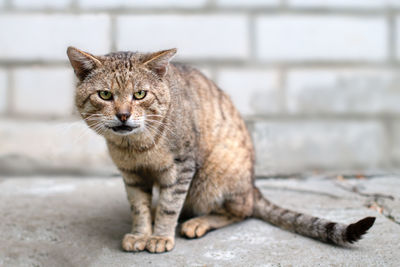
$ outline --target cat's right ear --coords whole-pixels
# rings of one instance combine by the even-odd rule
[[[87,76],[91,72],[96,68],[101,66],[102,64],[103,63],[99,59],[92,55],[86,52],[84,52],[76,48],[72,47],[68,47],[67,52],[68,57],[76,75],[80,81],[83,81]]]
[[[147,66],[147,67],[153,71],[161,77],[163,77],[167,71],[168,66],[170,61],[175,54],[176,54],[177,50],[178,49],[174,48],[172,49],[159,51],[159,52],[152,53],[147,55],[144,59],[143,65]]]

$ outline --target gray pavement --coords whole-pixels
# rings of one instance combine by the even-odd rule
[[[124,234],[130,230],[130,221],[129,208],[121,178],[36,177],[0,177],[0,266],[316,266],[400,266],[400,176],[392,175],[354,179],[321,175],[305,179],[264,179],[257,182],[263,193],[273,201],[283,206],[344,223],[352,222],[365,216],[376,216],[377,220],[374,226],[362,240],[354,245],[344,248],[329,245],[279,229],[264,222],[252,219],[212,232],[197,240],[189,240],[177,237],[175,249],[169,253],[155,255],[146,252],[136,253],[126,253],[121,250],[120,242]]]

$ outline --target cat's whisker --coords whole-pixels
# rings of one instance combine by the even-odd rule
[[[84,115],[105,115],[101,113],[86,112],[82,112],[79,114]]]
[[[58,126],[57,129],[59,126],[59,133],[60,135],[65,133],[66,132],[71,130],[71,128],[75,127],[77,125],[81,124],[81,121],[77,121],[73,122],[64,124]]]
[[[100,114],[93,114],[89,116],[88,116],[82,119],[84,119],[84,120],[92,118],[104,118],[104,115]]]
[[[103,122],[104,124],[104,120],[102,119],[88,119],[90,120],[86,120],[86,123],[89,125],[93,123],[99,122]]]
[[[89,124],[90,128],[84,128],[82,132],[76,137],[74,141],[75,145],[77,143],[83,138],[89,134],[91,130],[95,130],[93,131],[97,132],[96,128],[103,127],[103,125],[102,121],[96,121],[95,123]]]
[[[75,145],[85,136],[89,133],[90,133],[91,130],[89,128],[85,128],[81,130],[79,134],[78,132],[78,135],[73,139],[72,143]]]
[[[85,118],[83,118],[84,121],[95,120],[100,120],[105,119],[101,116],[95,115],[97,116],[89,116]]]
[[[89,115],[90,116],[95,115],[99,115],[103,116],[105,114],[99,113],[81,113],[81,115]]]
[[[151,114],[147,115],[147,114],[143,117],[157,117],[166,118],[166,117],[161,115]]]
[[[93,130],[100,135],[103,135],[104,133],[107,129],[107,128],[101,125],[102,126],[100,126],[95,129]]]
[[[156,123],[154,124],[158,123],[158,125],[163,127],[166,130],[170,132],[168,133],[171,133],[174,137],[179,138],[177,134],[172,131],[166,124],[159,121],[148,119],[144,122],[148,121],[149,122]],[[147,125],[149,125],[148,123]]]
[[[150,130],[152,130],[152,134],[154,135],[158,134],[162,135],[164,133],[160,131],[160,130],[153,126],[147,125],[149,127],[144,129],[147,130],[148,130],[149,133],[151,133]],[[170,144],[170,142],[168,138],[165,138],[163,139],[165,143]],[[154,137],[151,138],[154,140]]]
[[[162,136],[163,132],[161,130],[154,126],[149,124],[145,124],[145,127],[152,130],[154,132],[152,133],[156,135],[158,134]]]
[[[77,121],[66,124],[60,125],[60,128],[58,134],[60,135],[69,134],[75,132],[79,133],[78,134],[77,136],[79,137],[80,136],[85,132],[89,130],[87,127],[78,127],[76,126],[81,126],[82,122],[80,121]],[[73,128],[77,128],[75,129],[73,131]]]
[[[147,124],[145,125],[145,129],[149,129],[152,130],[153,134],[159,134],[161,135],[162,133],[159,129],[151,125]]]
[[[159,121],[161,121],[165,120],[165,122],[171,122],[173,121],[169,118],[164,116],[158,115],[148,115],[144,116],[145,119],[150,118],[150,119],[152,118],[154,119],[161,118],[163,119]]]
[[[155,141],[154,138],[150,132],[149,129],[148,130],[146,127],[144,132],[146,137],[147,137],[151,140],[154,145],[154,146],[158,146],[157,145]]]

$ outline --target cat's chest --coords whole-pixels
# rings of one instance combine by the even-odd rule
[[[109,152],[112,159],[119,169],[135,169],[142,168],[161,169],[166,166],[169,166],[173,161],[173,156],[170,152],[165,150],[161,148],[153,148],[149,150],[143,151],[136,151],[128,149],[122,149],[109,146]]]

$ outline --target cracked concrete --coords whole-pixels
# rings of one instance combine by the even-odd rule
[[[381,177],[381,179],[373,179],[365,183],[361,182],[361,183],[356,180],[348,180],[347,183],[335,183],[335,185],[366,198],[365,201],[365,206],[369,208],[377,211],[387,218],[395,223],[400,225],[400,208],[399,204],[400,194],[400,190],[395,183],[391,185],[391,181],[384,177]],[[392,185],[395,187],[393,188],[389,187]],[[384,187],[381,185],[384,184]]]
[[[196,266],[309,266],[313,265],[368,266],[397,266],[400,261],[400,177],[395,175],[381,175],[349,179],[341,177],[319,175],[311,178],[295,179],[261,179],[256,182],[263,193],[273,201],[283,206],[340,222],[349,223],[366,216],[377,216],[376,224],[360,242],[346,248],[332,246],[285,231],[258,220],[252,219],[212,232],[197,240],[188,240],[178,237],[175,249],[170,253],[155,255],[146,252],[136,253],[126,253],[121,250],[120,241],[124,234],[130,230],[130,221],[129,208],[121,178],[33,177],[4,177],[0,179],[0,215],[2,219],[0,226],[0,266]]]

